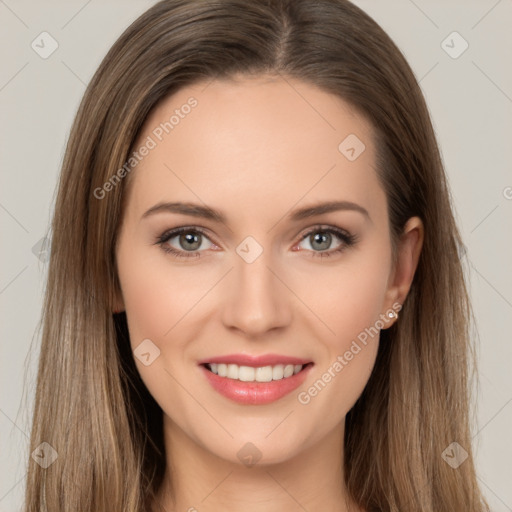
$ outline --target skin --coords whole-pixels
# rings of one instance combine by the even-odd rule
[[[190,85],[157,105],[145,122],[138,145],[193,95],[199,103],[132,171],[127,206],[121,226],[116,253],[121,290],[115,309],[126,310],[132,349],[149,338],[161,353],[148,367],[134,359],[144,383],[163,411],[168,482],[171,468],[176,490],[174,505],[166,483],[159,492],[160,510],[236,511],[360,510],[348,497],[343,486],[342,459],[345,416],[363,391],[375,362],[379,336],[372,337],[364,347],[308,404],[300,404],[297,394],[311,387],[349,348],[358,335],[398,303],[403,304],[412,282],[423,240],[423,226],[419,218],[410,218],[400,242],[398,264],[392,266],[386,195],[377,180],[372,126],[339,98],[299,81],[269,75]],[[315,363],[304,385],[278,401],[265,405],[240,405],[218,394],[207,382],[198,365],[200,359],[232,353],[264,354],[269,352],[306,358]],[[175,258],[155,242],[167,230],[183,226],[204,228],[208,235],[199,237],[199,257]],[[227,217],[227,224],[165,211],[140,219],[149,208],[162,201],[189,201],[221,210]],[[351,210],[331,212],[292,223],[286,217],[297,208],[328,200],[348,200],[366,208],[370,218]],[[358,243],[328,258],[318,256],[345,243],[334,235],[324,245],[305,233],[318,226],[340,228],[358,236]],[[349,161],[337,148],[348,134],[355,134],[367,147],[355,161]],[[264,251],[249,265],[235,250],[248,235],[254,238]],[[245,465],[236,454],[249,441],[261,452],[261,458],[253,468]],[[187,254],[187,242],[177,234],[167,244]]]

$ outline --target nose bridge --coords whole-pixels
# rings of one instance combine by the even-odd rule
[[[223,320],[227,326],[236,327],[241,330],[254,335],[286,324],[289,319],[289,306],[287,302],[286,288],[276,276],[275,263],[272,256],[273,252],[270,248],[265,248],[254,238],[249,236],[241,242],[237,248],[233,272],[231,274],[230,287],[224,307]]]

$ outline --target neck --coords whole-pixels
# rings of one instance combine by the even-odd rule
[[[316,510],[323,510],[327,512],[363,512],[349,497],[344,485],[343,472],[343,443],[344,425],[339,425],[336,429],[324,436],[320,442],[299,453],[291,459],[275,464],[248,466],[221,458],[200,446],[164,414],[164,432],[167,462],[164,481],[158,493],[155,512],[212,512],[220,510],[227,512],[242,510],[246,512],[270,512]]]

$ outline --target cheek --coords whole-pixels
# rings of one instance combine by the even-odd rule
[[[366,329],[375,325],[383,311],[388,283],[390,261],[387,255],[384,242],[381,250],[374,251],[362,250],[355,252],[338,266],[322,270],[322,275],[313,273],[303,286],[307,293],[307,302],[316,319],[321,319],[323,337],[327,344],[340,350],[348,343]]]
[[[118,263],[119,275],[129,327],[132,346],[134,347],[143,339],[148,338],[158,340],[163,340],[170,335],[173,328],[194,306],[201,298],[204,293],[204,278],[201,282],[199,273],[192,268],[188,269],[184,266],[172,266],[166,259],[165,253],[159,254],[160,249],[156,248],[150,251],[133,249],[130,253],[130,257],[126,258],[126,250],[119,253]]]
[[[176,407],[184,407],[178,385],[173,377],[183,382],[183,375],[178,375],[185,366],[187,336],[179,336],[189,324],[194,308],[205,291],[197,273],[184,267],[170,265],[165,254],[158,254],[159,248],[149,251],[145,248],[121,246],[118,255],[118,270],[126,313],[131,348],[134,353],[134,361],[141,378],[151,394],[163,410],[171,410]],[[150,352],[149,365],[144,364],[136,354]],[[151,340],[152,344],[140,345],[146,339]],[[145,346],[144,350],[137,348]]]
[[[361,251],[351,259],[349,263],[329,272],[328,287],[321,293],[315,292],[312,309],[322,321],[317,318],[311,321],[321,326],[322,338],[322,344],[326,353],[321,365],[317,366],[315,378],[321,381],[311,392],[311,397],[323,394],[316,402],[318,407],[327,407],[330,401],[341,414],[348,412],[365,387],[374,365],[378,349],[380,328],[383,328],[381,314],[385,312],[383,308],[388,282],[390,261],[386,256],[385,243],[381,250],[370,253]],[[309,282],[309,289],[318,289]],[[325,386],[331,390],[320,393]]]

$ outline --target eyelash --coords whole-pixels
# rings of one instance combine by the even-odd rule
[[[358,241],[358,237],[338,228],[329,227],[316,226],[301,237],[300,243],[314,233],[329,233],[333,234],[343,242],[337,249],[322,252],[314,251],[312,257],[319,257],[321,258],[330,257],[335,254],[339,254],[346,249],[355,245]],[[165,232],[157,238],[156,244],[160,246],[164,252],[168,253],[177,258],[195,258],[200,257],[199,251],[193,252],[179,251],[165,244],[171,239],[183,233],[198,233],[210,239],[203,229],[196,227],[182,227],[171,230]]]

